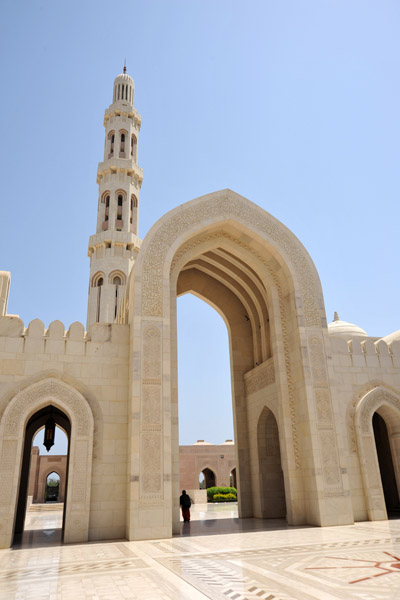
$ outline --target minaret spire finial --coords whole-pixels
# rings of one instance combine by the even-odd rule
[[[124,60],[124,64],[123,73],[126,74],[126,57]]]
[[[338,314],[339,313],[335,311],[334,314],[334,322],[337,321],[341,320],[340,319]]]

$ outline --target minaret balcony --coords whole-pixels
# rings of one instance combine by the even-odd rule
[[[128,176],[130,176],[138,180],[140,186],[143,179],[143,170],[134,163],[132,159],[126,158],[120,158],[112,157],[111,159],[102,162],[98,164],[97,183],[100,183],[101,179],[105,176],[111,174],[124,173]]]

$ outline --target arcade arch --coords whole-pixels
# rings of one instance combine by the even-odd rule
[[[78,391],[66,383],[54,378],[46,378],[19,391],[9,403],[3,414],[0,424],[0,437],[3,441],[0,450],[0,479],[2,483],[2,493],[0,497],[0,511],[4,516],[0,533],[0,547],[10,547],[15,532],[22,532],[27,496],[29,457],[31,450],[32,437],[45,422],[51,412],[55,420],[67,433],[69,438],[69,463],[68,482],[64,515],[64,541],[68,543],[75,542],[83,542],[88,540],[89,513],[93,439],[93,416],[88,402]]]
[[[131,459],[131,510],[129,528],[130,539],[140,539],[140,512],[146,506],[146,514],[160,502],[171,512],[175,531],[179,528],[177,366],[176,327],[176,297],[190,291],[215,308],[225,320],[229,333],[239,509],[240,517],[254,516],[254,493],[260,493],[252,488],[254,466],[250,460],[249,431],[255,424],[247,384],[259,393],[271,382],[275,387],[279,402],[278,427],[282,423],[280,434],[283,472],[291,472],[291,483],[286,493],[287,516],[289,523],[330,524],[330,512],[325,500],[332,494],[342,506],[343,522],[353,522],[349,498],[344,492],[332,412],[325,349],[325,315],[321,288],[315,268],[307,252],[294,235],[268,213],[228,189],[192,201],[170,212],[153,226],[143,242],[131,282],[130,306],[131,324],[142,335],[134,337],[133,355],[140,358],[140,369],[134,367],[132,414],[140,416],[134,430],[142,449],[139,465],[133,453]],[[321,397],[328,408],[324,415],[324,432],[319,427],[317,405]],[[265,380],[258,368],[269,363],[272,382]],[[142,410],[150,394],[153,400],[152,416]],[[166,522],[165,528],[156,529],[159,535],[171,535],[171,522]],[[321,438],[329,440],[329,455],[324,448]],[[171,437],[163,435],[164,422]],[[307,447],[303,447],[303,439],[308,439]]]
[[[216,480],[215,474],[213,470],[210,468],[206,467],[202,470],[200,476],[202,473],[204,480],[204,486],[199,489],[207,489],[216,485],[217,485]]]
[[[356,406],[355,415],[355,426],[366,505],[369,520],[387,520],[387,511],[393,509],[399,510],[400,472],[400,397],[393,392],[379,385],[363,396]]]
[[[56,502],[59,500],[61,479],[59,474],[54,470],[47,475],[46,480],[46,487],[45,502]]]

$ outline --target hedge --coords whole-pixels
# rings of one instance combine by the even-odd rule
[[[237,497],[234,493],[222,494],[218,493],[213,496],[213,502],[235,502],[237,501]]]
[[[213,501],[216,494],[220,494],[225,495],[230,494],[234,495],[234,496],[236,500],[237,494],[236,488],[232,487],[220,487],[216,486],[214,487],[207,488],[207,499],[210,503],[211,502]]]

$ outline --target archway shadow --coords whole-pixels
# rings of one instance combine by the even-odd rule
[[[268,531],[302,529],[309,529],[314,527],[309,525],[299,526],[292,526],[288,525],[285,519],[231,518],[233,519],[215,519],[191,521],[187,523],[181,523],[180,533],[175,534],[174,537],[194,536],[215,535],[241,533],[263,531]]]

